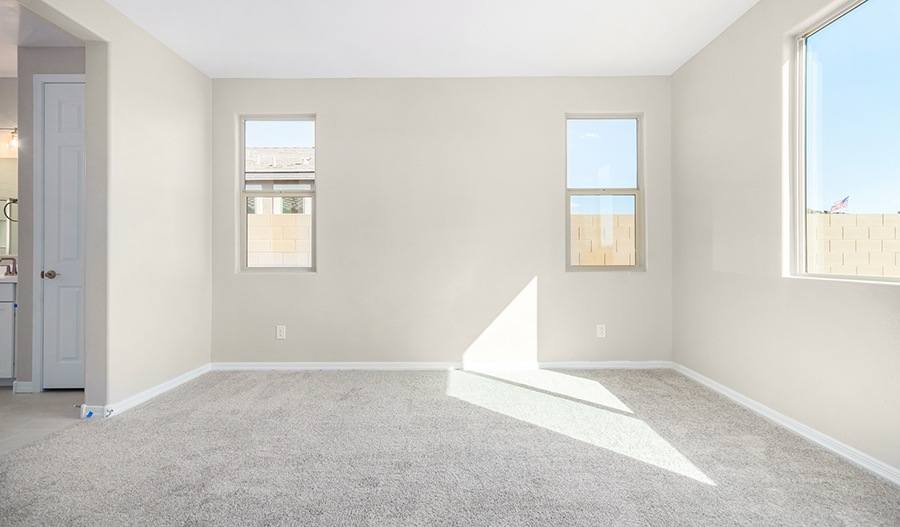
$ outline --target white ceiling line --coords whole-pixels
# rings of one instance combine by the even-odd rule
[[[113,6],[212,78],[479,77],[518,76],[590,76],[669,75],[759,1],[757,0],[461,0],[448,1],[422,0],[265,0],[106,0]]]

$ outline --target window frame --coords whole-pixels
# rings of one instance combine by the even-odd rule
[[[294,190],[246,190],[245,170],[246,166],[246,121],[309,121],[316,122],[316,114],[249,114],[237,116],[238,133],[237,178],[237,201],[238,237],[237,272],[242,273],[315,273],[317,268],[316,229],[317,204],[316,200],[318,177],[318,157],[316,161],[315,177],[309,190],[298,189]],[[310,267],[273,266],[248,266],[248,229],[247,198],[256,198],[309,197],[311,201],[310,228]],[[316,125],[314,133],[314,145],[318,144],[318,128]]]
[[[646,258],[644,208],[644,115],[641,111],[634,113],[566,113],[563,125],[564,137],[566,141],[565,154],[566,161],[563,175],[565,187],[565,268],[567,272],[592,271],[647,271]],[[636,149],[637,161],[636,188],[590,189],[568,188],[568,120],[636,120]],[[572,265],[571,256],[572,243],[571,232],[571,198],[579,196],[602,196],[605,195],[633,196],[635,200],[635,265]]]
[[[807,135],[806,124],[807,66],[806,62],[807,50],[807,39],[868,1],[869,0],[851,0],[824,16],[795,36],[793,43],[792,93],[788,95],[791,107],[788,112],[790,120],[786,131],[789,137],[792,174],[790,188],[791,196],[789,203],[791,209],[789,215],[790,228],[788,269],[785,275],[790,277],[843,281],[896,284],[900,283],[900,278],[896,277],[813,273],[809,272],[807,205]]]

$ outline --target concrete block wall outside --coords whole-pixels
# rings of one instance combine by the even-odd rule
[[[572,266],[587,265],[635,265],[635,215],[603,215],[571,214],[571,262]]]
[[[813,273],[859,276],[883,276],[900,277],[900,214],[808,214],[807,223],[809,271]]]
[[[248,267],[302,267],[309,266],[311,261],[311,216],[307,214],[248,214],[247,219],[247,245],[248,249],[247,262]]]

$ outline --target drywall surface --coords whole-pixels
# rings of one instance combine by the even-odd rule
[[[88,170],[88,202],[86,213],[86,245],[91,257],[106,254],[97,267],[105,271],[105,280],[88,266],[86,301],[91,321],[86,329],[89,345],[105,347],[106,391],[87,404],[116,403],[142,391],[179,376],[210,361],[210,114],[211,92],[208,78],[102,0],[71,2],[60,0],[25,0],[22,4],[88,42],[87,102],[86,114]],[[105,95],[106,107],[99,107]]]
[[[17,101],[18,81],[16,77],[4,77],[0,79],[0,128],[15,128],[17,125],[18,105]],[[6,147],[10,131],[0,131],[0,158],[13,158],[18,157],[16,153]]]
[[[763,0],[672,76],[673,109],[674,297],[674,360],[748,397],[893,466],[900,467],[900,382],[900,287],[893,285],[784,277],[783,227],[785,192],[784,153],[785,85],[791,58],[792,38],[838,4],[821,0]]]
[[[34,252],[33,237],[34,154],[33,149],[34,120],[33,105],[33,76],[37,74],[83,74],[85,70],[85,48],[61,47],[48,48],[34,47],[18,47],[18,112],[19,142],[18,185],[19,197],[18,208],[19,220],[18,225],[19,241],[16,325],[16,353],[15,368],[17,381],[30,381],[32,377],[32,348]]]
[[[670,90],[669,77],[617,78],[246,80],[213,79],[213,361],[462,361],[467,351],[471,360],[669,360],[671,347]],[[567,113],[645,113],[648,271],[566,272],[565,174]],[[316,114],[316,273],[239,272],[238,124],[240,115]],[[596,324],[607,323],[607,339],[596,338]],[[287,339],[275,340],[276,325],[286,325]]]

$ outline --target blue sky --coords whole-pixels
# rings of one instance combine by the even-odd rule
[[[571,189],[624,188],[635,188],[637,175],[637,121],[633,119],[568,119],[567,124],[567,186]],[[574,196],[571,203],[571,213],[576,214],[634,214],[634,199],[630,197],[618,197]]]
[[[850,195],[850,206],[842,212],[883,214],[900,212],[900,0],[870,0],[807,39],[807,207],[816,210],[828,210],[834,202]]]
[[[315,138],[315,121],[247,121],[245,131],[245,142],[247,147],[313,147]]]

